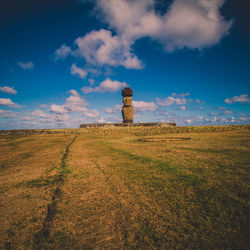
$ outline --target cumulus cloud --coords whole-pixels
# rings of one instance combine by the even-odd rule
[[[97,110],[93,109],[88,109],[87,106],[89,105],[83,97],[81,97],[79,93],[75,90],[69,90],[70,96],[67,98],[65,103],[61,105],[54,104],[50,105],[49,109],[50,113],[49,114],[43,111],[39,110],[35,110],[32,114],[37,116],[44,121],[42,122],[47,121],[51,123],[60,123],[60,124],[68,126],[69,124],[73,124],[73,122],[72,118],[69,114],[73,112],[73,113],[78,112],[78,114],[81,113],[81,117],[94,118],[99,117],[99,113]],[[79,123],[79,119],[78,118],[75,122]]]
[[[105,108],[104,111],[105,113],[110,114],[116,113],[122,110],[122,105],[118,104],[116,104],[113,109],[111,108]]]
[[[94,109],[95,110],[87,110],[83,112],[84,116],[91,118],[94,118],[99,116],[99,112],[98,111]]]
[[[182,49],[186,47],[190,49],[200,49],[217,44],[221,40],[223,36],[227,35],[231,26],[231,22],[225,21],[219,11],[225,1],[221,0],[175,0],[171,6],[169,11],[162,17],[162,24],[161,33],[157,34],[156,36],[163,44],[167,51],[173,51],[177,49]]]
[[[69,47],[64,44],[60,47],[60,48],[55,51],[55,60],[62,59],[66,58],[69,54],[71,54],[72,51],[70,47]]]
[[[103,93],[104,92],[116,92],[122,88],[128,86],[126,82],[121,82],[114,80],[113,82],[110,78],[107,79],[100,83],[100,85],[96,87],[84,87],[81,89],[83,93],[88,94],[88,93],[97,92]]]
[[[112,35],[111,31],[102,29],[98,31],[93,31],[82,37],[77,38],[75,42],[78,48],[75,52],[75,54],[85,59],[89,64],[98,65],[123,66],[127,68],[133,68],[138,69],[142,68],[142,64],[140,60],[133,54],[132,50],[127,42],[120,37],[116,35]]]
[[[106,108],[104,109],[105,113],[110,114],[111,114],[113,113],[113,109],[111,108]]]
[[[229,104],[238,103],[236,102],[241,103],[250,103],[250,97],[246,94],[245,94],[238,96],[233,96],[235,97],[225,99],[225,103]]]
[[[61,115],[65,114],[69,112],[80,112],[88,110],[86,108],[86,106],[89,104],[84,100],[86,99],[82,98],[76,90],[70,90],[70,97],[67,98],[65,104],[61,105],[52,104],[50,107],[50,112],[53,113]]]
[[[192,101],[198,104],[205,104],[206,102],[199,99],[195,99],[193,100],[189,100]]]
[[[248,116],[245,114],[240,114],[238,120],[241,122],[250,123],[250,116]]]
[[[55,114],[62,115],[67,113],[67,110],[66,110],[64,105],[60,105],[52,104],[50,107],[50,112]]]
[[[137,101],[133,101],[133,105],[135,109],[135,111],[153,111],[157,110],[157,105],[153,102]]]
[[[0,108],[0,117],[3,118],[15,118],[19,115],[17,114],[19,113],[11,111],[7,110],[1,110]]]
[[[3,86],[2,88],[0,85],[0,92],[1,92],[9,94],[14,94],[14,96],[17,92],[13,87]]]
[[[30,120],[34,122],[35,122],[34,118],[39,118],[39,120],[41,123],[50,124],[55,124],[56,126],[65,125],[63,126],[67,126],[69,125],[71,121],[71,117],[70,117],[66,114],[57,114],[47,113],[41,110],[37,109],[27,116],[28,117],[32,118]]]
[[[233,114],[235,112],[231,110],[225,110],[224,113],[227,114]]]
[[[15,103],[10,99],[8,98],[0,98],[0,106],[4,106],[16,108],[20,108],[20,105],[19,105]]]
[[[85,78],[87,74],[88,73],[84,70],[78,67],[73,63],[70,69],[71,74],[80,78]]]
[[[88,79],[88,83],[89,82],[91,86],[94,85],[95,81],[94,79]]]
[[[104,123],[105,121],[105,119],[103,118],[101,118],[97,120],[97,123]]]
[[[166,99],[162,99],[156,98],[156,101],[158,105],[163,106],[170,106],[174,104],[181,105],[185,105],[187,103],[187,99],[183,97],[183,98],[176,97],[178,98],[176,98],[172,96],[167,97]]]
[[[136,41],[144,37],[148,37],[161,43],[167,52],[185,48],[194,49],[202,49],[217,44],[224,36],[228,34],[231,26],[231,22],[224,19],[219,11],[225,0],[174,0],[169,9],[163,14],[157,14],[154,7],[156,0],[99,0],[95,1],[103,19],[109,26],[110,30],[104,29],[92,31],[84,36],[76,39],[75,43],[77,47],[72,53],[70,48],[64,45],[56,51],[57,58],[61,57],[65,57],[70,53],[75,56],[79,56],[85,59],[88,64],[99,65],[122,66],[128,68],[139,69],[143,68],[143,64],[133,51],[133,46]]]
[[[182,105],[183,106],[178,108],[184,110],[185,110],[184,105],[188,104],[186,103],[192,103],[203,104],[206,102],[199,99],[195,99],[187,98],[185,97],[190,96],[190,93],[181,93],[179,94],[175,93],[171,94],[171,95],[164,99],[156,98],[156,101],[158,105],[163,106],[180,105]],[[203,110],[203,107],[198,108],[201,110]]]
[[[181,110],[186,110],[186,106],[182,106],[178,108]]]
[[[30,61],[28,62],[24,63],[26,62],[18,62],[18,64],[21,68],[25,70],[29,70],[33,68],[34,67],[34,63]]]

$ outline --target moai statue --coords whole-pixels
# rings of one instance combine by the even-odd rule
[[[129,88],[124,88],[122,91],[123,100],[123,104],[124,104],[122,108],[123,123],[133,123],[134,109],[132,105],[132,102],[133,90]]]

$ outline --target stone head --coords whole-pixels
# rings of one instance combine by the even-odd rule
[[[124,106],[131,106],[132,104],[132,97],[126,96],[127,97],[123,97],[123,102]]]

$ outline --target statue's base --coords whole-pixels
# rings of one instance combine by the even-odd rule
[[[176,123],[164,122],[160,122],[162,123],[96,123],[84,124],[80,124],[80,128],[87,128],[104,127],[129,127],[146,126],[154,126],[152,127],[161,126],[176,126]]]

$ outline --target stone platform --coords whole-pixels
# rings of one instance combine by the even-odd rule
[[[176,123],[167,122],[164,122],[160,123],[96,123],[84,124],[80,124],[80,128],[87,128],[104,127],[130,127],[145,126],[149,127],[150,126],[154,127],[171,126],[176,126]]]

